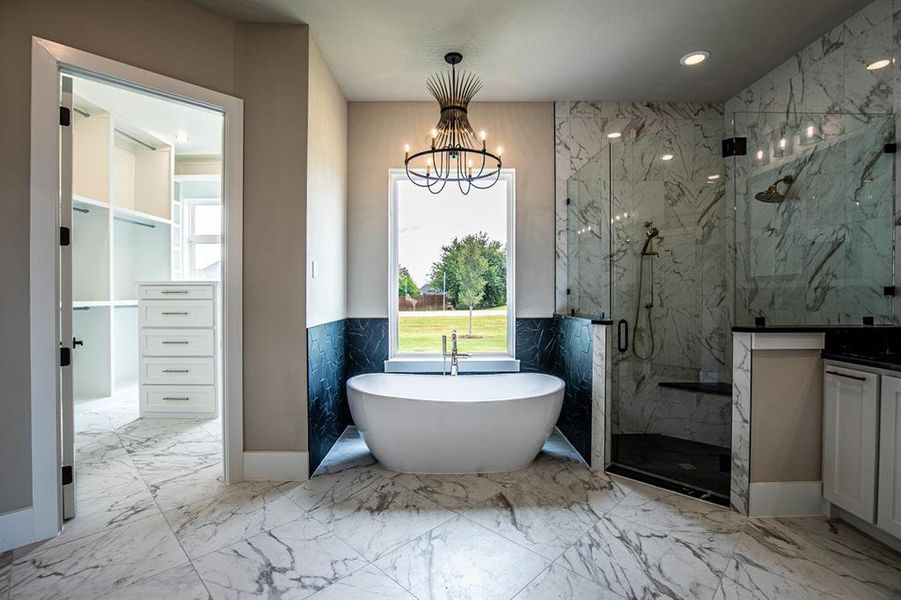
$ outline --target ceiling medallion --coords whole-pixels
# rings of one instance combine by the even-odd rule
[[[469,103],[482,86],[480,78],[464,71],[457,75],[456,66],[463,60],[460,52],[448,52],[443,59],[451,66],[451,73],[442,72],[434,74],[427,79],[427,88],[440,105],[440,117],[436,126],[426,138],[427,149],[410,154],[409,144],[405,146],[405,168],[408,178],[417,186],[427,188],[434,194],[440,193],[449,181],[456,182],[460,191],[467,195],[472,188],[481,189],[490,188],[498,181],[502,165],[500,146],[494,154],[486,150],[486,132],[481,131],[478,137],[469,122],[467,112]]]

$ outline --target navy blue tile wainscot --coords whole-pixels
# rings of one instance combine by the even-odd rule
[[[556,325],[553,317],[548,318],[517,318],[515,330],[516,340],[516,357],[520,362],[520,370],[524,372],[555,373]]]
[[[307,333],[308,368],[308,411],[309,433],[310,473],[314,472],[328,452],[351,421],[346,393],[346,320],[340,320],[308,328]]]
[[[557,426],[572,445],[586,461],[590,462],[591,434],[592,360],[593,345],[592,338],[592,319],[568,316],[555,316],[556,331],[555,374],[564,380],[566,386],[563,405]]]
[[[384,372],[384,362],[388,359],[389,345],[388,318],[347,318],[346,325],[347,378],[360,374],[380,372]]]

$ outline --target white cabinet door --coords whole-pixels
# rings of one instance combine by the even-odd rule
[[[823,474],[824,496],[830,502],[871,523],[875,522],[876,464],[878,437],[878,375],[826,364],[824,388],[824,441]]]
[[[880,432],[880,456],[877,525],[891,535],[901,537],[901,378],[882,376]]]

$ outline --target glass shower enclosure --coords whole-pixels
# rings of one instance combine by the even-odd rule
[[[894,179],[892,156],[884,152],[895,137],[891,117],[758,113],[725,114],[715,104],[654,121],[636,120],[568,180],[568,306],[575,314],[612,320],[610,405],[611,459],[609,470],[726,505],[729,501],[731,438],[732,325],[789,325],[858,324],[871,317],[876,324],[892,321],[892,298],[883,294],[894,285],[892,251]],[[721,144],[727,138],[744,138],[748,152],[724,158]]]

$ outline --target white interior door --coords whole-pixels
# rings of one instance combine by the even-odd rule
[[[71,77],[63,75],[60,82],[60,204],[59,209],[60,241],[59,250],[60,330],[59,334],[61,359],[60,377],[61,421],[60,425],[61,439],[61,477],[64,520],[75,516],[74,435],[73,353],[74,349],[73,322],[73,258],[71,238],[72,220],[73,117],[72,113],[73,99],[73,83]]]

